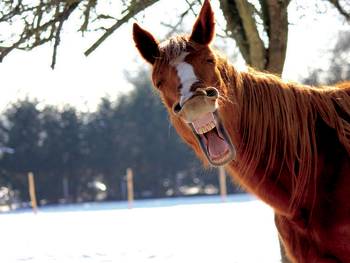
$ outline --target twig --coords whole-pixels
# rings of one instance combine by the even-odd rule
[[[89,55],[99,46],[116,30],[122,25],[128,21],[133,17],[146,8],[157,2],[159,0],[146,0],[142,1],[133,2],[135,1],[133,1],[128,8],[129,12],[122,18],[109,28],[106,31],[91,47],[87,49],[84,53],[87,57]]]
[[[330,3],[334,5],[334,6],[338,11],[341,15],[343,15],[348,22],[350,22],[350,13],[347,12],[340,4],[338,0],[329,0]]]
[[[53,51],[52,59],[51,68],[54,69],[56,62],[57,50],[60,43],[60,36],[62,28],[64,23],[69,17],[75,9],[78,6],[79,2],[74,2],[73,4],[69,6],[67,10],[63,12],[62,18],[59,22],[56,33],[54,46]]]
[[[12,46],[8,47],[0,47],[0,62],[13,50],[17,48],[27,40],[38,32],[42,32],[44,31],[51,26],[54,26],[57,22],[64,21],[69,17],[71,13],[75,10],[81,1],[82,0],[78,0],[70,4],[70,5],[66,10],[61,13],[58,14],[54,19],[50,20],[44,24],[36,27],[34,28],[29,28],[26,30],[24,30],[19,39],[16,43],[12,44]],[[35,47],[39,44],[42,44],[52,39],[48,38],[47,39],[41,40],[37,43],[35,43],[31,46],[26,48],[31,49]]]
[[[61,30],[63,26],[64,21],[60,21],[59,24],[59,25],[56,32],[55,43],[54,43],[52,59],[51,68],[54,69],[56,63],[57,49],[60,43],[60,36]]]

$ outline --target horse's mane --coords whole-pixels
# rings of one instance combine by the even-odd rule
[[[267,176],[273,171],[277,179],[281,170],[287,170],[290,174],[292,182],[292,193],[290,206],[291,210],[298,207],[308,191],[309,187],[313,187],[316,193],[317,160],[318,158],[316,121],[320,119],[330,127],[335,130],[339,140],[350,155],[350,83],[341,85],[342,87],[333,86],[314,87],[293,83],[284,82],[277,76],[256,71],[251,69],[247,72],[238,72],[221,57],[219,68],[224,79],[229,89],[236,89],[234,98],[227,98],[231,101],[235,101],[239,106],[239,112],[233,114],[239,114],[239,128],[241,143],[238,148],[239,160],[237,164],[241,176],[252,176],[258,170]],[[228,84],[226,79],[230,79]]]

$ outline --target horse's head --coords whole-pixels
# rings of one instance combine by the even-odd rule
[[[207,160],[213,165],[224,165],[234,158],[235,150],[220,118],[220,97],[227,92],[218,67],[218,58],[209,46],[214,36],[214,29],[215,25],[213,12],[208,0],[206,0],[194,25],[190,36],[177,36],[160,43],[148,32],[134,23],[133,37],[137,47],[144,59],[153,66],[152,78],[154,86],[159,90],[164,103],[168,110],[173,124],[182,138],[189,143],[203,160]]]

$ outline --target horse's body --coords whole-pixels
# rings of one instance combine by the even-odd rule
[[[180,136],[190,145],[205,164],[224,165],[238,183],[274,208],[276,225],[289,256],[293,262],[310,263],[350,262],[350,82],[345,82],[333,87],[324,86],[319,88],[284,82],[277,76],[252,70],[245,72],[239,72],[225,59],[214,52],[209,46],[214,34],[214,20],[209,1],[205,2],[190,37],[176,37],[160,44],[154,39],[152,35],[138,26],[134,25],[134,39],[142,56],[153,65],[153,80],[168,111],[172,122]]]

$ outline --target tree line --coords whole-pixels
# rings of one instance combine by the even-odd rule
[[[218,182],[216,169],[204,169],[190,149],[182,143],[168,121],[165,109],[151,89],[151,85],[146,73],[142,71],[138,76],[129,79],[135,88],[131,93],[114,99],[104,96],[95,112],[83,113],[70,106],[60,109],[56,106],[43,106],[37,100],[26,99],[18,101],[8,108],[1,116],[0,129],[0,145],[14,149],[14,153],[3,153],[0,159],[0,185],[17,192],[20,201],[28,201],[28,190],[27,173],[31,171],[35,174],[37,197],[43,203],[76,202],[100,200],[122,200],[126,198],[125,175],[127,168],[132,168],[135,176],[135,198],[154,198],[186,194],[186,189],[196,186],[196,194],[215,193]],[[230,186],[231,192],[238,190]]]

